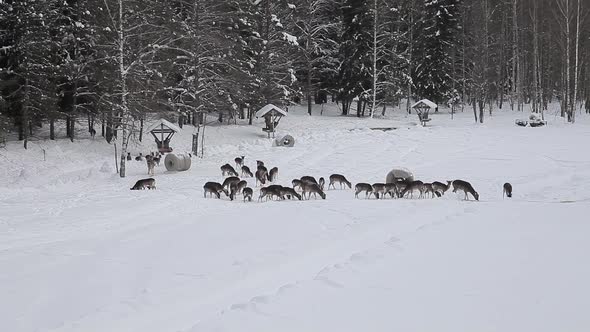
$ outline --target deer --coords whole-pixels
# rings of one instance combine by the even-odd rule
[[[355,198],[358,198],[358,194],[362,192],[365,192],[365,198],[368,198],[369,195],[373,193],[373,188],[371,184],[365,183],[357,183],[355,186]]]
[[[339,174],[333,174],[329,176],[330,183],[329,181],[328,189],[331,187],[335,189],[335,184],[337,183],[341,184],[340,185],[341,190],[345,185],[349,187],[350,190],[351,188],[351,184],[343,175]]]
[[[132,190],[143,190],[147,188],[148,189],[156,189],[155,183],[156,183],[154,178],[148,178],[146,179],[142,179],[137,181],[134,186],[129,189]]]
[[[234,160],[236,167],[236,169],[240,169],[244,164],[245,155],[240,157],[236,157]]]
[[[326,199],[326,195],[325,194],[320,188],[318,184],[308,182],[304,182],[302,186],[302,197],[305,198],[307,193],[307,199],[310,199],[311,194],[313,193],[315,198],[317,198],[318,193],[322,199]]]
[[[469,200],[468,198],[468,194],[471,194],[475,199],[477,202],[479,199],[479,194],[477,193],[469,182],[461,180],[454,180],[452,183],[454,193],[458,191],[463,191],[465,195],[465,200]]]
[[[230,196],[227,190],[220,184],[216,182],[208,182],[203,186],[204,192],[204,196],[206,199],[208,192],[210,196],[215,195],[219,200],[221,197],[220,193],[224,193],[226,196]]]
[[[226,175],[238,177],[238,174],[233,167],[229,164],[226,164],[220,167],[220,168],[222,172],[222,176],[226,176]]]

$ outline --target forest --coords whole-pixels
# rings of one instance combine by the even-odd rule
[[[578,0],[178,0],[0,0],[0,138],[12,132],[25,144],[42,126],[49,126],[50,138],[55,139],[56,122],[65,123],[67,136],[74,141],[75,126],[85,126],[110,141],[119,135],[125,137],[142,128],[144,119],[153,115],[163,116],[181,124],[197,124],[203,121],[203,114],[213,113],[221,120],[250,119],[257,109],[268,103],[287,106],[291,103],[307,104],[311,116],[313,103],[326,103],[328,96],[341,105],[342,115],[350,115],[354,101],[356,116],[379,116],[395,105],[409,111],[410,100],[427,98],[458,111],[472,110],[476,122],[481,122],[496,109],[527,110],[542,113],[550,102],[559,102],[562,117],[574,124],[577,112],[590,112],[590,2]]]

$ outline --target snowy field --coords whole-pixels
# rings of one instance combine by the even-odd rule
[[[207,127],[206,159],[193,158],[192,169],[183,173],[167,173],[163,165],[156,168],[157,191],[129,191],[136,180],[147,176],[145,162],[130,162],[125,180],[114,174],[113,147],[98,138],[71,143],[67,140],[34,142],[26,152],[20,142],[11,142],[0,153],[0,332],[58,331],[109,332],[120,331],[165,332],[254,331],[258,332],[459,331],[590,331],[590,284],[590,240],[590,157],[586,145],[590,138],[590,118],[582,114],[574,126],[550,114],[547,128],[520,128],[513,121],[528,114],[498,111],[482,125],[474,124],[471,110],[450,119],[450,114],[436,114],[427,128],[416,126],[416,115],[380,119],[292,114],[281,121],[278,134],[292,134],[296,140],[295,148],[272,148],[258,121],[255,126],[238,125]],[[423,181],[468,180],[480,194],[480,202],[462,201],[462,196],[451,192],[438,199],[356,200],[352,190],[329,190],[326,200],[250,202],[204,199],[202,187],[206,181],[222,181],[219,166],[245,154],[247,165],[254,169],[257,158],[279,168],[279,183],[285,185],[304,175],[327,177],[334,172],[346,175],[353,182],[383,182],[388,171],[395,166],[408,167]],[[176,151],[189,151],[191,126],[171,140]],[[155,149],[152,141],[132,146],[132,154]],[[514,198],[502,199],[502,183],[513,183]],[[391,131],[370,130],[376,127],[396,127]]]

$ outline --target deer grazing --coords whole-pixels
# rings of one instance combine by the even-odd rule
[[[346,179],[344,175],[338,174],[331,174],[329,178],[329,182],[328,189],[331,188],[331,187],[335,189],[335,184],[338,183],[340,184],[340,189],[344,188],[344,186],[348,186],[349,189],[351,189],[351,182]]]

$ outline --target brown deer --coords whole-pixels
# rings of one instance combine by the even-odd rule
[[[345,185],[348,186],[350,190],[351,188],[351,184],[343,175],[339,174],[331,174],[329,178],[330,181],[328,187],[329,188],[331,187],[335,189],[335,184],[338,183],[340,184],[341,190]]]
[[[465,194],[465,200],[468,200],[468,194],[471,194],[478,202],[479,198],[479,194],[477,193],[469,182],[461,180],[454,180],[452,183],[454,193],[458,191],[463,191]]]
[[[365,183],[357,183],[355,186],[355,198],[358,198],[358,194],[362,192],[365,192],[365,198],[368,198],[369,195],[373,193],[373,188],[371,184]]]

